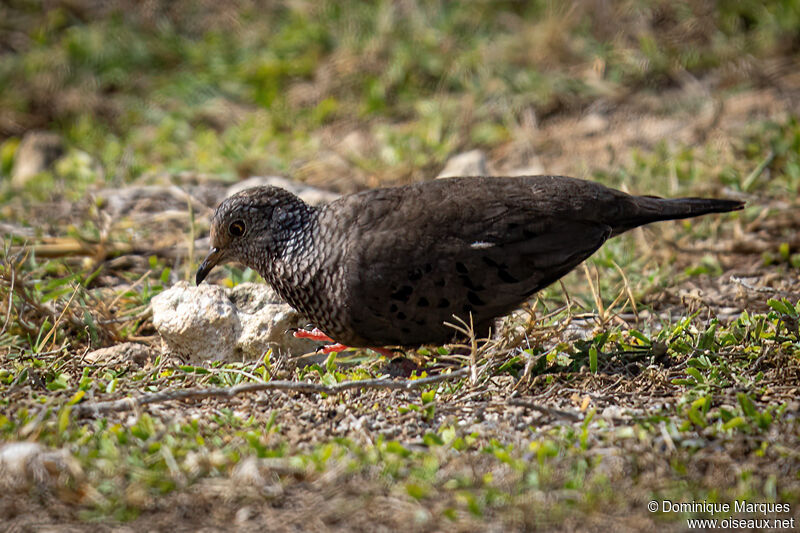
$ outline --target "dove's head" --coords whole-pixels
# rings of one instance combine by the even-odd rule
[[[271,261],[279,255],[305,225],[312,209],[296,196],[281,188],[270,186],[263,186],[244,190],[225,199],[216,210],[211,220],[210,237],[210,251],[198,269],[195,282],[199,285],[216,265],[234,261],[241,263],[258,271],[263,275]]]

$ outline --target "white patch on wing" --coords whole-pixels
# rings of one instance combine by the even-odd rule
[[[470,246],[473,249],[485,249],[493,247],[496,244],[489,242],[481,241],[477,241],[472,243]]]

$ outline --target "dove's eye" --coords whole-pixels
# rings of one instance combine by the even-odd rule
[[[244,222],[240,220],[236,220],[229,225],[229,232],[231,236],[236,237],[241,237],[245,232],[245,226]]]

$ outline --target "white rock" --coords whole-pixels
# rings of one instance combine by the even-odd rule
[[[439,174],[437,178],[475,176],[488,176],[487,161],[485,154],[480,150],[472,150],[472,151],[461,153],[450,158],[447,162],[444,168]]]
[[[60,483],[65,483],[82,478],[83,472],[77,460],[65,449],[52,449],[38,443],[21,441],[22,442],[10,442],[0,446],[0,488],[23,491],[34,485],[40,487]]]
[[[606,418],[621,418],[625,416],[625,413],[623,408],[619,406],[615,405],[610,405],[606,407],[602,410],[601,417]]]
[[[234,522],[238,525],[244,524],[250,520],[254,515],[254,512],[250,506],[245,506],[238,509],[235,514]]]
[[[239,182],[227,188],[226,193],[226,197],[234,194],[248,188],[269,185],[282,188],[294,194],[310,205],[316,205],[332,201],[339,197],[338,193],[317,188],[279,176],[254,176]]]
[[[281,302],[275,293],[265,284],[243,283],[232,289],[225,289],[216,285],[204,284],[193,286],[186,282],[180,282],[152,299],[153,323],[162,338],[164,351],[175,354],[190,362],[196,363],[204,361],[235,361],[259,359],[268,348],[282,355],[299,355],[312,352],[319,346],[318,342],[295,338],[287,331],[293,328],[304,327],[308,321],[286,304]]]

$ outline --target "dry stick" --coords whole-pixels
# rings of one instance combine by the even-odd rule
[[[112,412],[132,410],[139,406],[176,400],[191,400],[215,397],[230,398],[239,394],[270,390],[277,390],[307,393],[324,393],[332,395],[355,389],[382,389],[411,390],[428,385],[463,377],[469,375],[469,368],[463,368],[449,373],[413,380],[398,381],[387,379],[374,379],[344,382],[331,386],[306,382],[284,381],[275,381],[243,384],[235,387],[179,389],[110,401],[105,401],[80,404],[73,408],[73,413],[79,416]]]
[[[40,258],[51,258],[67,256],[94,256],[104,250],[106,255],[113,253],[119,253],[124,254],[131,253],[135,250],[129,243],[109,242],[102,244],[94,244],[86,242],[73,238],[59,238],[55,242],[26,245]],[[10,252],[15,253],[21,251],[23,247],[11,247]]]
[[[730,281],[739,285],[749,290],[757,292],[772,294],[780,293],[786,291],[782,291],[769,287],[759,287],[755,286],[743,279],[737,276],[731,275],[730,277]]]
[[[205,215],[209,215],[213,214],[214,210],[206,205],[192,194],[176,185],[169,186],[168,193],[177,200],[182,200],[192,204],[192,206],[196,211]]]

